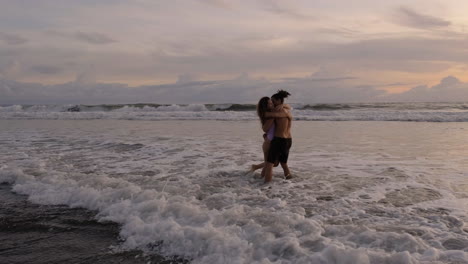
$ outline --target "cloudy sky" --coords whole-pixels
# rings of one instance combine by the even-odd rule
[[[450,0],[353,0],[239,0],[235,1],[219,0],[0,0],[0,104],[33,103],[225,103],[230,102],[253,103],[262,95],[270,95],[280,88],[288,89],[293,95],[290,101],[313,103],[386,101],[461,101],[468,99],[468,1]]]

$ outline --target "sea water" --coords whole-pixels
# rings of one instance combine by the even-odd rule
[[[257,173],[247,173],[249,165],[262,162],[261,144],[263,140],[259,122],[255,120],[160,120],[156,121],[103,119],[83,120],[47,120],[30,117],[26,120],[8,119],[0,121],[0,180],[10,184],[14,193],[26,195],[32,203],[43,205],[58,205],[91,210],[100,223],[118,223],[119,239],[110,250],[123,252],[136,250],[197,263],[468,263],[468,122],[293,121],[293,143],[289,163],[294,179],[284,181],[281,167],[275,168],[272,183],[265,185]],[[83,113],[58,113],[78,116]],[[226,116],[238,114],[221,112]]]
[[[0,119],[36,119],[93,120],[97,119],[132,120],[229,120],[235,121],[244,120],[257,120],[254,104],[193,104],[189,105],[133,104],[116,104],[112,105],[18,105],[0,106]],[[402,121],[425,122],[468,122],[468,103],[365,103],[343,104],[303,104],[299,103],[291,104],[295,120],[320,121]]]

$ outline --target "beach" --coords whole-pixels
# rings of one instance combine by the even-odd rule
[[[113,251],[132,251],[178,258],[193,263],[468,263],[468,217],[467,142],[468,122],[295,121],[293,125],[293,144],[289,163],[294,179],[283,180],[281,168],[275,168],[272,184],[264,185],[258,174],[247,174],[249,166],[262,161],[261,145],[263,140],[259,122],[254,120],[161,120],[157,121],[113,120],[30,120],[0,120],[0,150],[3,154],[0,160],[0,180],[8,185],[17,195],[25,195],[32,204],[64,206],[89,210],[97,222],[118,224],[118,237],[113,244]]]
[[[176,259],[165,258],[156,254],[148,255],[139,250],[128,250],[124,251],[117,249],[120,242],[119,235],[119,225],[111,222],[98,222],[95,216],[97,212],[79,208],[71,208],[65,205],[38,205],[27,201],[27,196],[13,193],[10,186],[3,183],[0,187],[0,197],[2,201],[0,210],[1,228],[0,263],[114,263],[153,263],[168,264],[172,262],[185,263]]]
[[[208,0],[178,1],[88,1],[2,1],[0,12],[0,264],[104,263],[185,264],[468,264],[468,38],[468,1],[413,0],[389,1],[285,1],[273,0],[251,1]]]

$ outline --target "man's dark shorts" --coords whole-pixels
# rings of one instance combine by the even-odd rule
[[[278,161],[282,163],[287,163],[288,158],[289,154],[289,151],[292,145],[292,139],[290,138],[286,138],[274,137],[270,144],[270,148],[268,153],[267,162],[272,163],[276,163],[274,162]]]

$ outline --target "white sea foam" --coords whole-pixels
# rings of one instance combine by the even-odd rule
[[[200,104],[182,105],[166,105],[142,104],[140,105],[98,105],[94,106],[80,105],[37,105],[27,106],[17,105],[0,107],[0,119],[49,119],[72,120],[107,119],[128,120],[256,120],[255,105],[235,105],[229,104],[207,105]],[[368,104],[346,105],[339,104],[333,105],[317,105],[293,104],[293,115],[295,120],[310,121],[400,121],[423,122],[468,122],[468,106],[464,104],[421,103],[419,104]]]
[[[154,107],[148,106],[140,107],[126,106],[121,107],[123,108],[119,108],[112,111],[115,112],[130,112],[128,113],[135,112],[151,112],[156,110],[156,108]],[[103,110],[102,112],[104,112]]]
[[[11,183],[15,192],[27,194],[32,202],[44,204],[64,204],[96,210],[99,221],[113,221],[121,224],[122,249],[140,248],[150,253],[154,251],[169,256],[179,256],[197,263],[447,263],[468,261],[468,240],[465,232],[468,195],[464,196],[451,185],[468,186],[464,178],[464,160],[447,159],[445,145],[439,145],[437,137],[429,139],[441,150],[421,159],[410,151],[426,152],[409,139],[403,151],[388,135],[411,137],[424,131],[437,135],[454,126],[443,127],[415,124],[410,127],[383,126],[379,127],[345,124],[300,123],[303,132],[295,137],[290,165],[296,178],[290,181],[283,181],[277,172],[272,184],[266,186],[244,173],[253,160],[260,159],[261,137],[257,122],[156,122],[46,121],[39,123],[31,121],[8,121],[0,133],[0,151],[5,154],[0,159],[0,181]],[[455,140],[463,131],[455,131],[444,144],[452,145],[450,149],[463,142]],[[347,140],[353,131],[360,136],[364,130],[369,139]],[[374,136],[380,140],[378,147],[368,143]],[[444,160],[451,160],[452,164],[444,165]]]
[[[174,105],[172,106],[161,106],[157,108],[148,106],[142,107],[135,107],[127,106],[111,111],[100,111],[85,109],[80,112],[69,112],[62,109],[62,106],[56,106],[60,111],[49,108],[45,108],[37,106],[25,110],[20,106],[3,107],[0,112],[0,119],[49,119],[72,120],[106,119],[129,120],[231,120],[235,121],[244,120],[254,120],[258,119],[254,111],[211,111],[202,105],[180,106]],[[293,115],[295,120],[308,121],[383,121],[438,122],[468,122],[468,114],[464,112],[422,111],[393,111],[373,110],[365,111],[361,110],[335,111],[293,110]]]
[[[23,107],[20,105],[13,105],[11,106],[5,106],[1,107],[0,105],[0,112],[19,112],[23,111]]]
[[[179,105],[173,105],[175,104],[168,106],[161,106],[155,109],[156,111],[175,112],[180,112],[178,111],[185,112],[195,112],[208,111],[208,109],[202,104],[195,104],[183,106]]]

